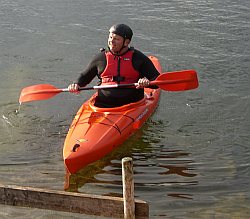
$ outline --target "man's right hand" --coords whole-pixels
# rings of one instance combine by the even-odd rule
[[[80,90],[80,86],[78,84],[74,83],[72,85],[71,83],[68,87],[69,92],[75,93],[79,93],[80,92],[79,88]]]

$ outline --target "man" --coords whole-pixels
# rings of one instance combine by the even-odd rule
[[[139,51],[129,46],[133,33],[130,27],[124,24],[119,24],[111,27],[109,31],[108,44],[108,50],[102,49],[100,53],[96,55],[85,70],[83,71],[78,79],[77,83],[71,84],[68,88],[70,92],[79,92],[79,88],[85,86],[92,81],[95,76],[100,77],[101,85],[138,83],[137,88],[124,88],[102,89],[98,90],[98,94],[95,100],[95,106],[100,107],[116,107],[141,100],[144,96],[144,92],[143,88],[148,86],[150,81],[154,80],[158,77],[159,73],[149,58]],[[152,88],[157,88],[157,86],[153,86]]]

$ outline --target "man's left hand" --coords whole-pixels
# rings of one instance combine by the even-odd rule
[[[135,87],[138,89],[143,88],[149,86],[150,82],[145,76],[144,78],[140,78],[137,83],[138,85]]]

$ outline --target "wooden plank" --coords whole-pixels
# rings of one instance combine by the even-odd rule
[[[53,190],[42,189],[38,188],[15,186],[10,186],[0,185],[0,204],[3,204],[17,206],[30,207],[53,210],[60,211],[79,213],[90,215],[96,215],[110,217],[121,218],[125,217],[124,216],[123,198],[106,196],[94,195],[90,194],[76,193]],[[144,201],[140,200],[135,200],[135,214],[137,219],[145,219],[149,217],[149,208],[148,204]]]

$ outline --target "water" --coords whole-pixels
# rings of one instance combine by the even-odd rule
[[[160,59],[164,71],[195,69],[199,75],[200,87],[194,91],[172,93],[163,91],[159,107],[149,122],[135,135],[110,155],[79,174],[76,181],[72,180],[72,187],[76,186],[79,192],[98,194],[121,196],[121,158],[130,155],[134,161],[136,197],[150,203],[150,218],[248,218],[250,214],[249,188],[250,150],[249,139],[250,123],[249,76],[248,72],[250,65],[249,51],[250,5],[249,0],[232,0],[220,1],[216,0],[164,1],[126,1],[114,0],[96,1],[34,0],[30,1],[0,0],[0,92],[0,170],[1,174],[0,183],[63,190],[65,174],[62,157],[62,149],[67,130],[77,109],[94,92],[85,90],[78,96],[67,94],[61,94],[49,100],[24,104],[19,109],[18,98],[22,88],[34,84],[49,83],[62,88],[75,80],[80,72],[99,48],[106,45],[107,30],[112,24],[124,22],[132,27],[135,34],[132,45],[149,55],[153,54]],[[86,218],[82,215],[8,206],[1,206],[0,218]]]

